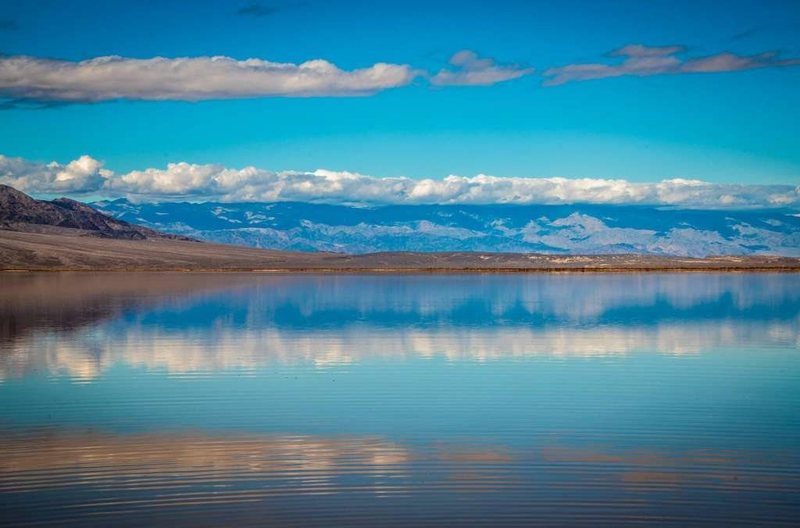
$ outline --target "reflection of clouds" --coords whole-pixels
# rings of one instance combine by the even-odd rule
[[[666,489],[703,489],[721,491],[783,490],[788,491],[793,490],[797,482],[796,461],[791,453],[776,451],[762,451],[695,449],[668,451],[659,450],[621,449],[594,447],[547,446],[540,450],[540,459],[549,464],[582,467],[585,475],[600,474],[611,484],[641,493]]]
[[[338,524],[356,524],[364,495],[413,500],[411,509],[394,510],[389,503],[371,502],[370,506],[404,520],[420,522],[419,512],[443,514],[448,508],[442,504],[451,499],[463,509],[466,496],[482,502],[500,525],[507,505],[518,507],[506,520],[516,519],[522,508],[530,519],[550,515],[551,525],[572,524],[576,510],[594,516],[595,524],[615,524],[613,520],[663,514],[664,492],[685,493],[713,524],[726,525],[732,512],[719,505],[735,497],[736,505],[764,517],[763,502],[767,496],[772,508],[782,508],[787,520],[796,508],[797,457],[777,449],[624,447],[613,441],[592,445],[556,442],[513,447],[490,443],[470,443],[463,440],[403,443],[367,436],[321,436],[203,431],[119,434],[78,429],[45,428],[23,431],[4,430],[0,436],[0,492],[16,498],[7,502],[8,519],[51,520],[54,515],[80,525],[98,524],[98,515],[131,516],[142,525],[139,515],[179,508],[196,522],[207,520],[201,515],[222,507],[226,524],[235,524],[244,512],[258,511],[258,518],[274,519],[278,503],[300,519],[338,519]],[[25,498],[56,491],[37,501],[35,511],[24,510]],[[325,496],[338,502],[321,502]],[[696,511],[686,511],[688,521]],[[282,502],[295,497],[299,502]]]
[[[168,432],[122,434],[64,429],[40,429],[19,432],[4,430],[0,436],[0,492],[27,492],[80,486],[96,486],[106,490],[162,490],[158,494],[220,500],[233,503],[256,497],[265,497],[275,493],[338,493],[355,490],[387,495],[411,491],[411,473],[434,464],[443,479],[453,479],[463,469],[511,465],[515,462],[508,450],[494,445],[462,446],[455,445],[413,446],[399,444],[380,437],[347,435],[327,436],[260,434],[256,433]],[[485,472],[472,478],[472,485],[480,483],[483,491],[491,491],[491,482],[502,483]],[[156,497],[147,504],[158,504]],[[423,459],[425,464],[414,467]]]
[[[0,344],[0,379],[40,370],[90,381],[117,363],[180,374],[238,369],[254,369],[272,364],[311,364],[321,367],[357,363],[372,359],[443,358],[453,361],[479,361],[536,356],[587,357],[650,351],[671,354],[689,354],[720,346],[800,346],[800,274],[652,274],[530,275],[280,275],[258,274],[38,274],[0,276],[0,320],[13,318],[15,329]]]
[[[743,453],[719,452],[700,450],[670,454],[656,451],[636,451],[614,450],[599,448],[576,447],[555,445],[542,448],[540,455],[542,459],[549,462],[558,463],[604,464],[643,467],[665,466],[670,467],[703,465],[722,466],[730,466],[744,461],[735,457],[741,457]]]
[[[308,332],[275,328],[244,330],[225,328],[166,330],[150,326],[132,325],[113,330],[105,329],[75,333],[67,339],[51,334],[40,334],[16,341],[0,358],[0,379],[42,370],[51,374],[65,374],[75,379],[92,380],[112,366],[121,364],[178,374],[210,372],[234,369],[255,369],[272,365],[314,365],[320,368],[378,360],[401,360],[415,358],[443,358],[450,361],[488,361],[542,356],[560,358],[621,355],[647,351],[673,355],[694,354],[717,347],[746,346],[800,348],[800,319],[790,321],[758,322],[737,320],[691,323],[665,323],[649,326],[586,327],[572,328],[561,325],[550,328],[507,327],[454,329],[450,327],[409,329],[404,332],[359,325],[336,331]]]
[[[75,485],[76,481],[88,484],[126,480],[134,487],[145,479],[172,478],[171,486],[180,484],[198,486],[212,483],[216,480],[228,481],[256,477],[285,479],[301,486],[312,481],[318,489],[327,486],[334,489],[337,472],[348,470],[359,476],[371,479],[403,476],[402,466],[410,461],[411,455],[405,447],[378,438],[345,436],[339,437],[239,434],[230,432],[218,436],[202,433],[155,433],[120,435],[91,432],[87,433],[43,430],[31,433],[6,432],[0,439],[0,492]]]

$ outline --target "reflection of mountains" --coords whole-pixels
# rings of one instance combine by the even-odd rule
[[[800,334],[800,276],[793,274],[734,275],[724,274],[587,275],[381,276],[347,275],[190,274],[148,273],[140,274],[40,274],[0,276],[0,316],[7,340],[0,355],[0,377],[19,375],[36,368],[90,378],[116,363],[186,372],[256,367],[273,363],[344,364],[375,358],[444,357],[453,360],[484,360],[535,355],[588,356],[654,350],[666,353],[691,353],[718,346],[747,345],[797,347]]]
[[[307,276],[257,277],[242,287],[190,299],[184,305],[144,313],[138,320],[168,328],[206,328],[212,324],[241,329],[268,326],[300,330],[341,329],[362,321],[376,327],[437,327],[445,324],[461,327],[495,327],[499,325],[535,326],[599,324],[619,325],[646,324],[667,320],[676,321],[720,320],[730,318],[755,320],[774,319],[792,320],[800,313],[800,276],[794,274],[772,275],[694,274],[650,275],[633,274],[599,275],[563,275],[403,276]]]
[[[68,330],[126,314],[126,321],[139,320],[165,327],[202,328],[222,322],[226,327],[247,328],[266,325],[301,329],[341,328],[360,320],[379,326],[435,325],[488,326],[503,324],[545,325],[550,324],[626,324],[664,320],[715,320],[728,317],[752,319],[795,318],[800,311],[800,276],[793,274],[685,274],[493,275],[444,276],[414,275],[300,275],[185,273],[70,273],[64,274],[0,274],[0,337],[14,337],[35,329]]]
[[[242,288],[192,298],[184,304],[147,312],[131,319],[170,328],[204,328],[214,325],[237,328],[272,326],[302,330],[339,329],[363,322],[372,326],[401,328],[450,326],[493,327],[505,325],[536,326],[598,324],[651,324],[658,321],[690,321],[732,318],[754,320],[795,318],[800,312],[800,276],[795,274],[773,275],[710,275],[700,274],[648,275],[624,274],[579,276],[551,275],[438,276],[406,276],[258,277]]]
[[[39,329],[51,331],[68,331],[119,315],[127,311],[143,309],[154,304],[171,302],[178,298],[215,288],[229,287],[237,281],[210,281],[203,274],[167,273],[142,273],[136,274],[100,273],[0,273],[0,346],[4,340],[17,338]]]
[[[441,358],[451,361],[485,361],[543,356],[558,357],[594,357],[650,351],[668,354],[691,354],[715,347],[768,346],[800,348],[800,322],[739,321],[663,324],[646,326],[573,328],[559,327],[541,329],[514,327],[501,327],[494,329],[416,329],[400,332],[357,325],[342,331],[301,332],[274,328],[247,330],[209,328],[202,330],[168,331],[146,326],[133,326],[110,331],[80,332],[65,340],[46,335],[18,341],[0,360],[0,378],[22,375],[37,370],[88,380],[98,377],[103,371],[117,364],[164,370],[173,374],[219,371],[229,369],[255,369],[275,364],[284,365],[306,364],[324,367],[357,363],[374,360],[399,360],[415,358]]]

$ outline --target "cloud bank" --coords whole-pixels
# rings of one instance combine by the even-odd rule
[[[452,56],[449,62],[455,69],[443,69],[430,79],[431,84],[438,86],[485,86],[519,78],[533,72],[534,68],[526,68],[515,65],[498,65],[492,58],[479,58],[475,52],[468,50],[462,50]]]
[[[221,99],[270,97],[362,96],[408,85],[417,77],[426,77],[432,86],[488,86],[533,74],[533,68],[512,64],[500,64],[491,58],[483,58],[469,50],[461,50],[450,58],[448,67],[433,75],[405,64],[377,63],[361,69],[344,70],[325,60],[317,59],[298,64],[273,62],[255,58],[239,60],[224,56],[167,58],[159,57],[141,59],[116,56],[104,56],[80,61],[58,60],[27,56],[0,56],[0,99],[13,106],[25,102],[52,103],[88,103],[123,99],[195,101]],[[631,44],[610,52],[608,56],[621,61],[616,64],[595,63],[566,65],[543,71],[545,86],[561,85],[570,82],[630,75],[643,76],[686,73],[721,72],[800,65],[800,58],[780,58],[777,52],[772,51],[746,56],[726,52],[702,57],[682,58],[687,49],[682,46],[651,47],[639,44]],[[267,9],[254,4],[242,9]]]
[[[271,171],[250,166],[240,169],[211,164],[169,163],[166,168],[150,168],[117,174],[103,167],[101,162],[86,155],[66,164],[34,162],[0,155],[0,182],[30,193],[92,193],[111,197],[124,196],[136,201],[195,200],[212,200],[230,202],[258,202],[297,201],[322,203],[377,204],[482,204],[490,203],[529,204],[591,203],[604,204],[645,204],[703,208],[760,208],[779,207],[800,208],[800,187],[789,185],[753,185],[709,183],[697,180],[674,179],[653,183],[637,183],[620,179],[499,177],[482,174],[468,177],[453,175],[440,179],[413,179],[405,177],[377,177],[342,171],[318,170],[312,172],[292,171]]]
[[[0,57],[0,96],[14,99],[71,102],[94,102],[120,99],[143,100],[178,100],[189,101],[276,96],[358,96],[407,85],[418,75],[409,65],[378,63],[366,68],[346,71],[325,60],[312,60],[299,64],[271,62],[259,59],[236,60],[227,56],[135,59],[116,56],[105,56],[77,62],[22,56]]]
[[[569,82],[625,76],[647,76],[669,74],[729,72],[771,67],[783,67],[800,65],[800,58],[781,59],[776,51],[770,51],[748,56],[726,52],[701,57],[685,58],[678,57],[687,50],[682,46],[673,46],[651,47],[638,44],[631,44],[610,52],[610,57],[623,59],[617,64],[592,63],[574,64],[549,69],[544,72],[546,79],[543,85],[550,86],[561,85]]]

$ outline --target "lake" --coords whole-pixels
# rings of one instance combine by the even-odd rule
[[[0,525],[219,526],[614,525],[652,523],[663,525],[793,525],[800,519],[800,274],[624,274],[320,275],[165,273],[0,273]]]

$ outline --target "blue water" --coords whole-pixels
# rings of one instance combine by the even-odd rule
[[[0,525],[301,525],[615,525],[628,524],[793,525],[800,513],[800,274],[399,275],[80,274],[0,274]]]

